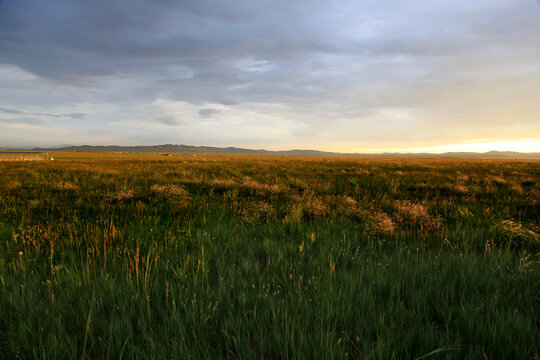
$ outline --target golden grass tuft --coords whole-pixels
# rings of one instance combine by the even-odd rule
[[[109,202],[116,202],[129,201],[135,198],[135,191],[132,189],[125,187],[123,187],[115,193],[110,193],[106,195],[106,200]]]
[[[242,182],[241,186],[257,194],[257,195],[261,195],[274,194],[279,192],[280,190],[279,186],[274,184],[275,185],[270,185],[253,180],[249,178],[247,178]]]
[[[531,229],[523,225],[523,224],[512,219],[502,220],[501,224],[504,234],[508,236],[511,242],[518,246],[520,242],[521,243],[540,243],[540,227],[534,227]]]
[[[9,191],[17,190],[18,189],[22,187],[22,183],[19,181],[15,179],[11,179],[5,186],[5,188]]]
[[[67,191],[76,191],[79,189],[78,185],[66,181],[62,181],[62,182],[57,183],[53,186],[56,190]]]
[[[379,210],[375,210],[368,214],[366,219],[367,227],[368,232],[378,235],[382,235],[389,234],[395,231],[396,225],[390,216],[384,212]]]
[[[418,227],[420,230],[431,231],[439,229],[442,222],[440,216],[434,216],[430,215],[422,204],[414,203],[408,200],[402,201],[397,200],[394,204],[396,221],[401,224],[407,227]]]
[[[290,201],[288,214],[285,218],[286,221],[300,222],[305,219],[319,220],[326,217],[329,213],[329,208],[323,200],[317,197],[311,196],[307,196],[293,195]]]
[[[247,204],[241,211],[242,221],[249,223],[257,223],[275,220],[276,216],[276,212],[273,206],[265,202],[259,201],[254,201]]]
[[[35,248],[39,248],[44,245],[52,246],[60,237],[60,233],[56,231],[37,225],[35,225],[30,227],[20,228],[18,232],[12,233],[12,241],[17,244],[22,245],[23,247],[32,245]]]
[[[179,185],[171,184],[167,184],[165,185],[153,184],[150,189],[154,194],[164,197],[168,198],[179,197],[186,197],[189,195],[188,191]]]
[[[340,196],[335,200],[337,200],[335,204],[337,213],[346,216],[353,216],[358,214],[359,210],[358,204],[357,204],[356,200],[348,196]]]
[[[458,183],[462,183],[468,181],[469,181],[470,177],[469,175],[458,172],[457,177],[457,179]]]
[[[488,182],[494,182],[502,185],[507,183],[507,180],[500,176],[495,176],[491,175],[487,177]]]
[[[211,182],[211,184],[217,187],[226,188],[230,188],[234,187],[238,185],[237,182],[232,179],[213,179]]]
[[[297,198],[301,207],[303,214],[309,218],[314,219],[319,219],[325,217],[328,213],[328,208],[324,201],[317,197],[311,196],[307,196]]]

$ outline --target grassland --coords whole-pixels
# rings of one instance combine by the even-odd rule
[[[188,358],[399,359],[538,359],[540,345],[540,202],[540,162],[480,160],[202,155],[191,157],[125,154],[93,154],[55,153],[55,161],[0,163],[0,358],[87,359]]]

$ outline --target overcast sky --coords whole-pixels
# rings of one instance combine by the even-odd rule
[[[540,151],[540,2],[536,0],[292,0],[175,1],[171,0],[0,0],[0,146],[83,144],[102,145],[181,144],[280,149],[304,148],[351,152],[477,150],[503,150]]]

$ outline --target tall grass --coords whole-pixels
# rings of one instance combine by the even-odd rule
[[[388,359],[418,358],[487,359],[528,359],[537,357],[540,340],[538,305],[540,290],[539,228],[540,162],[318,157],[236,156],[161,157],[149,155],[56,154],[52,163],[0,163],[0,353],[2,358],[325,358]]]

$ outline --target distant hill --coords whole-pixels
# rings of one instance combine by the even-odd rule
[[[424,153],[340,153],[298,149],[283,151],[272,151],[261,149],[251,149],[232,147],[221,147],[201,146],[183,145],[166,144],[162,145],[140,146],[95,146],[89,145],[43,148],[33,148],[41,151],[50,150],[74,152],[122,152],[186,153],[199,154],[203,153],[214,154],[272,154],[295,155],[330,155],[353,156],[389,156],[394,157],[398,156],[409,157],[431,157],[454,158],[472,158],[495,159],[509,159],[540,160],[540,152],[530,153],[524,153],[509,151],[492,151],[483,153],[467,152],[449,152],[440,154]]]
[[[232,147],[221,147],[201,146],[181,145],[165,144],[163,145],[137,146],[118,146],[114,145],[106,146],[94,146],[90,145],[72,146],[48,148],[35,148],[35,150],[52,150],[78,152],[136,152],[175,153],[189,153],[240,154],[280,154],[303,155],[339,155],[339,153],[326,152],[315,150],[302,150],[298,149],[285,151],[272,151],[261,149],[260,150]]]

